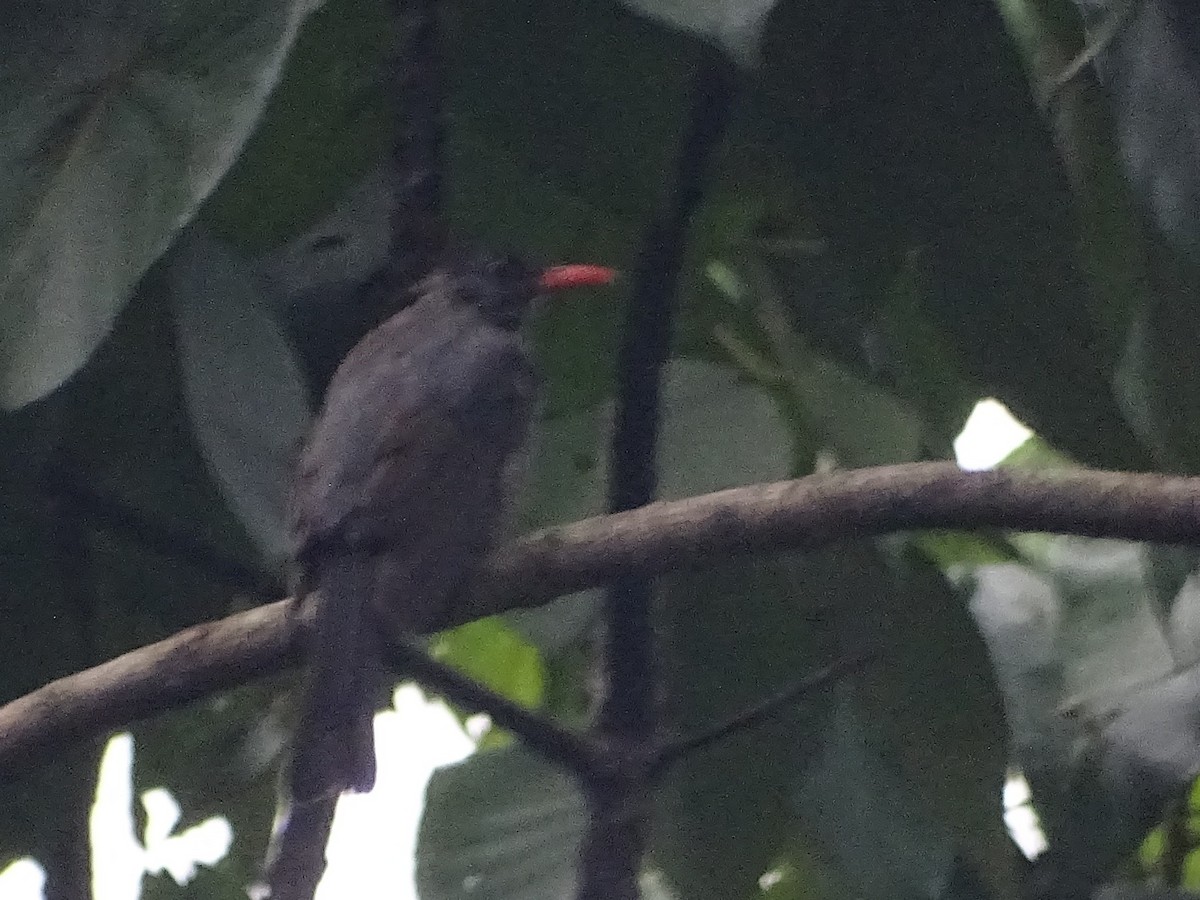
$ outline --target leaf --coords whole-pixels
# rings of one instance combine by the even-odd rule
[[[465,763],[437,770],[429,782],[425,811],[419,831],[416,878],[422,900],[470,896],[486,900],[557,900],[574,894],[578,848],[586,822],[583,799],[568,776],[518,746],[470,757]]]
[[[783,266],[788,304],[808,334],[821,324],[847,358],[868,369],[874,319],[900,257],[919,251],[928,287],[923,308],[936,333],[947,335],[972,382],[1000,400],[1054,445],[1089,463],[1125,468],[1146,466],[1147,458],[1107,389],[1124,336],[1120,326],[1133,312],[1127,305],[1114,311],[1096,299],[1091,282],[1077,264],[1077,223],[1070,183],[1030,95],[1025,76],[992,4],[980,4],[969,13],[947,4],[889,1],[862,18],[852,3],[781,4],[772,19],[764,47],[764,98],[783,126],[773,131],[811,194],[817,229],[849,277],[846,284],[813,283],[814,264]],[[908,40],[920,54],[896,54],[893,49]],[[811,34],[807,53],[794,53],[795,42]]]
[[[454,123],[447,154],[453,191],[449,210],[461,233],[476,235],[492,244],[551,251],[576,246],[593,249],[610,241],[627,249],[638,225],[654,207],[684,122],[696,44],[648,23],[615,4],[565,4],[549,0],[514,0],[501,6],[485,0],[464,2],[454,44],[458,65],[450,104]],[[614,235],[600,213],[616,217],[625,228]],[[654,92],[629,91],[629,84],[654,84]],[[570,203],[547,203],[549,194],[564,196]]]
[[[201,214],[207,228],[248,253],[259,253],[294,237],[328,211],[369,172],[377,167],[390,139],[392,112],[387,63],[396,34],[391,23],[392,7],[376,0],[318,0],[289,53],[277,89],[271,94],[258,125],[241,154]]]
[[[442,662],[452,666],[501,695],[528,707],[541,706],[544,688],[544,671],[539,653],[499,618],[489,618],[466,624],[436,638],[432,652]]]
[[[1147,302],[1130,329],[1124,353],[1115,377],[1117,395],[1127,420],[1146,446],[1153,452],[1157,467],[1172,472],[1194,473],[1200,471],[1200,413],[1195,404],[1199,382],[1193,364],[1197,333],[1195,325],[1194,288],[1200,269],[1193,266],[1189,276],[1165,285],[1153,302]]]
[[[878,733],[873,733],[869,716],[844,696],[830,721],[814,742],[818,758],[791,793],[791,799],[820,852],[812,854],[833,868],[850,887],[850,895],[873,900],[888,900],[893,897],[946,896],[955,865],[953,834],[944,822],[930,812],[916,787],[899,771],[879,757]],[[846,896],[832,893],[826,897]]]
[[[1099,8],[1092,1],[1078,4],[1094,21],[1116,15],[1124,18],[1111,41],[1100,49],[1098,68],[1108,89],[1116,123],[1116,134],[1135,193],[1151,212],[1156,224],[1178,245],[1195,254],[1200,248],[1200,182],[1194,164],[1196,148],[1200,143],[1200,85],[1195,66],[1195,46],[1190,44],[1183,17],[1159,3],[1136,3],[1116,0]]]
[[[1194,565],[1192,572],[1183,583],[1170,603],[1167,625],[1170,642],[1174,654],[1181,666],[1194,666],[1200,663],[1200,578]],[[1156,565],[1152,557],[1151,564]]]
[[[1025,54],[1035,91],[1054,100],[1049,121],[1055,126],[1062,159],[1071,175],[1083,233],[1079,251],[1111,333],[1124,338],[1124,349],[1112,379],[1122,413],[1160,469],[1197,472],[1196,436],[1200,431],[1192,399],[1196,393],[1194,368],[1190,363],[1196,339],[1193,295],[1198,276],[1196,250],[1200,248],[1200,185],[1191,162],[1200,133],[1200,90],[1181,17],[1157,4],[1132,2],[1078,3],[1090,25],[1087,49],[1051,24],[1056,3],[1003,0],[1000,7]],[[1104,92],[1083,72],[1067,85],[1062,79],[1076,48],[1084,56],[1094,51],[1095,69],[1107,84]],[[1162,232],[1146,226],[1141,207],[1148,207]],[[1181,258],[1164,242],[1163,233],[1189,258]]]
[[[1010,737],[1017,759],[1036,793],[1042,785],[1055,792],[1075,736],[1075,728],[1060,714],[1066,694],[1066,667],[1059,645],[1062,626],[1062,609],[1051,582],[1016,561],[978,566],[972,576],[970,608],[986,640],[996,679],[1004,693]],[[1045,796],[1043,812],[1052,834],[1057,829],[1060,810]]]
[[[718,338],[749,375],[772,384],[783,396],[785,405],[792,411],[793,434],[804,451],[797,467],[806,471],[823,457],[831,457],[835,464],[850,468],[916,459],[921,449],[922,424],[908,407],[887,391],[875,385],[814,350],[793,325],[767,268],[756,264],[750,268],[752,295],[746,300],[739,299],[737,290],[726,295],[736,306],[748,305],[755,317],[755,339],[770,348],[770,360],[758,360],[754,351],[724,326],[718,326]]]
[[[832,611],[855,600],[860,590],[868,590],[873,578],[865,569],[844,574],[839,553],[747,560],[680,572],[662,580],[655,624],[660,655],[665,727],[669,735],[696,734],[777,692],[839,652]],[[690,756],[668,774],[660,788],[653,857],[679,895],[699,899],[748,895],[793,835],[787,792],[811,751],[810,736],[826,711],[824,691],[788,703],[757,727],[740,731]]]
[[[1013,538],[1027,561],[977,569],[972,603],[1004,691],[1017,757],[1029,779],[1053,848],[1071,858],[1074,871],[1096,882],[1105,878],[1133,850],[1159,814],[1167,796],[1183,787],[1200,765],[1200,744],[1187,709],[1194,708],[1198,684],[1194,669],[1172,675],[1176,662],[1159,609],[1152,561],[1136,543],[1023,534]]]
[[[776,0],[754,0],[747,2],[740,0],[623,0],[628,6],[646,15],[716,42],[741,66],[751,68],[758,62],[760,37],[768,16],[774,7]]]
[[[849,626],[861,629],[860,640],[879,651],[879,659],[856,680],[855,706],[874,734],[868,753],[882,769],[898,768],[912,813],[919,822],[922,812],[936,822],[956,863],[973,871],[997,897],[1016,896],[1011,847],[1002,822],[1000,799],[1009,760],[1008,733],[1002,695],[986,653],[986,645],[970,611],[939,570],[913,553],[888,559],[888,578],[878,589],[847,611]]]
[[[1098,755],[1100,759],[1100,784],[1106,791],[1111,814],[1102,829],[1091,823],[1091,836],[1105,838],[1099,849],[1109,852],[1100,858],[1116,861],[1127,855],[1142,839],[1150,827],[1161,820],[1169,802],[1178,798],[1200,772],[1200,734],[1195,717],[1197,699],[1200,695],[1200,669],[1193,668],[1165,678],[1124,698],[1118,713],[1103,729]]]
[[[73,373],[104,338],[135,284],[193,214],[235,158],[255,122],[312,0],[263,0],[252,8],[225,0],[183,6],[139,4],[135,16],[112,16],[107,7],[43,2],[23,5],[26,27],[6,29],[5,67],[0,89],[0,166],[8,174],[0,205],[0,406],[12,409],[45,395]]]
[[[283,559],[289,551],[285,523],[286,498],[295,461],[310,420],[305,385],[290,348],[270,310],[251,269],[223,245],[194,232],[175,248],[166,267],[174,307],[182,373],[190,421],[211,472],[244,525],[269,559]]]
[[[667,363],[663,384],[663,420],[659,450],[660,496],[665,499],[691,496],[729,487],[786,477],[790,458],[789,436],[769,395],[753,384],[738,378],[735,370],[700,360],[682,359]],[[608,468],[608,446],[612,417],[611,403],[570,415],[541,421],[534,439],[532,476],[520,504],[519,522],[523,530],[568,522],[602,512]]]
[[[663,419],[659,453],[659,495],[665,499],[692,496],[732,486],[785,478],[789,471],[791,442],[769,396],[754,385],[739,380],[731,369],[696,360],[675,360],[667,364],[663,385]],[[522,530],[572,521],[602,512],[608,468],[608,436],[613,413],[607,404],[577,414],[544,421],[534,432],[532,475],[519,503],[517,520]],[[547,607],[510,614],[507,619],[538,646],[548,651],[559,649],[586,634],[593,623],[599,592],[589,591],[558,600]]]
[[[740,485],[781,479],[788,475],[790,464],[790,437],[769,396],[757,387],[739,379],[731,369],[696,360],[676,360],[668,365],[664,385],[664,415],[659,455],[660,497],[664,499],[680,498]]]
[[[1064,616],[1059,651],[1067,667],[1067,701],[1086,713],[1099,714],[1130,690],[1169,673],[1176,666],[1158,616],[1155,595],[1140,545],[1123,541],[1089,539],[1064,536],[1019,537],[1015,539],[1031,567],[1047,576],[1054,587]]]

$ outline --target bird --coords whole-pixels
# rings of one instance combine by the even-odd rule
[[[379,651],[383,633],[422,634],[448,626],[455,604],[471,586],[502,522],[512,489],[512,472],[526,442],[540,382],[522,329],[536,297],[574,287],[610,284],[617,273],[596,264],[532,267],[514,256],[473,249],[451,252],[415,289],[416,300],[367,333],[349,352],[334,373],[296,469],[290,503],[289,528],[300,602],[312,605],[307,686],[295,732],[288,780],[292,803],[318,803],[348,792],[370,792],[377,776],[372,725],[377,696],[383,682]]]

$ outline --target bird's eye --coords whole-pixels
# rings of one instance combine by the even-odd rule
[[[488,262],[487,269],[488,275],[502,280],[513,280],[521,278],[524,274],[525,269],[521,262],[511,255]]]

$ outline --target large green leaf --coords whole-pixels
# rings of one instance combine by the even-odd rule
[[[290,348],[250,267],[225,246],[194,232],[172,250],[167,268],[189,418],[206,462],[229,503],[268,559],[281,560],[288,552],[285,510],[292,469],[310,420],[306,386]]]
[[[1096,41],[1096,67],[1105,83],[1117,125],[1116,134],[1131,182],[1156,223],[1177,245],[1186,248],[1194,257],[1200,246],[1200,184],[1192,161],[1200,138],[1200,82],[1197,78],[1196,62],[1200,47],[1196,39],[1196,20],[1191,5],[1173,0],[1157,3],[1101,3],[1096,0],[1078,0],[1078,5],[1097,36],[1107,32],[1112,36],[1107,42]]]
[[[660,636],[666,726],[671,734],[695,734],[772,694],[840,652],[835,611],[877,588],[869,570],[842,571],[843,554],[756,560],[678,573],[663,581],[656,626]],[[653,857],[682,896],[705,898],[750,896],[756,889],[760,878],[793,837],[788,791],[813,749],[813,736],[825,710],[823,694],[812,698],[798,698],[757,728],[736,733],[686,760],[663,782]],[[864,648],[845,645],[846,653]]]
[[[954,829],[932,811],[921,792],[888,755],[879,753],[882,742],[870,718],[849,696],[843,696],[825,728],[810,738],[816,758],[790,796],[809,836],[809,844],[791,855],[811,864],[810,860],[824,861],[847,887],[834,886],[820,897],[845,896],[846,891],[863,898],[925,897],[956,898],[950,886],[958,865]]]
[[[1112,378],[1122,413],[1160,468],[1195,472],[1197,420],[1195,374],[1189,360],[1197,337],[1192,297],[1199,273],[1193,259],[1183,260],[1164,244],[1163,235],[1148,227],[1138,202],[1149,207],[1161,228],[1181,247],[1196,248],[1196,180],[1191,175],[1195,117],[1185,111],[1197,108],[1200,94],[1171,23],[1163,19],[1156,4],[1114,4],[1109,16],[1095,16],[1097,30],[1088,48],[1081,47],[1078,25],[1066,0],[1001,0],[998,4],[1025,58],[1033,92],[1050,105],[1046,116],[1054,128],[1059,152],[1071,180],[1080,223],[1079,256],[1098,302],[1099,320],[1113,337],[1124,339],[1124,351]],[[1069,83],[1062,82],[1076,54],[1094,49],[1111,90],[1102,92],[1085,70]],[[1112,39],[1103,42],[1102,34],[1115,26]]]
[[[947,839],[941,850],[971,869],[997,897],[1014,896],[1016,885],[1012,849],[1000,817],[1002,790],[1010,756],[1004,703],[978,627],[963,599],[934,567],[914,554],[903,553],[888,561],[889,584],[849,609],[847,624],[869,646],[875,640],[881,657],[859,680],[854,706],[866,719],[877,742],[870,750],[881,772],[898,767],[914,815],[937,823],[924,850],[940,832]]]
[[[1065,855],[1073,872],[1094,885],[1134,848],[1162,812],[1164,800],[1187,783],[1200,765],[1200,747],[1185,709],[1193,708],[1197,692],[1195,668],[1180,672],[1178,666],[1194,658],[1194,650],[1169,629],[1195,611],[1194,585],[1187,579],[1168,605],[1172,613],[1163,617],[1153,561],[1139,544],[1066,537],[1023,536],[1015,540],[1023,549],[1026,562],[984,566],[975,571],[972,607],[985,635],[1005,696],[1016,755],[1031,783],[1053,850]]]
[[[805,472],[818,464],[850,468],[913,460],[921,455],[923,425],[912,410],[893,394],[813,349],[792,323],[766,266],[751,266],[749,284],[724,287],[735,310],[753,318],[753,327],[749,329],[751,340],[765,348],[761,357],[723,322],[715,332],[747,374],[773,388],[783,407],[790,415],[797,468]],[[710,276],[718,273],[725,267],[710,266]]]
[[[439,770],[430,781],[419,838],[417,885],[422,900],[459,898],[466,894],[490,900],[557,900],[572,894],[576,879],[576,859],[586,820],[583,799],[569,777],[521,748],[513,747],[472,757],[465,763]]]
[[[755,0],[749,3],[738,0],[625,0],[627,5],[652,17],[714,41],[741,65],[750,66],[757,62],[759,40],[766,20],[777,0]]]
[[[1124,356],[1117,374],[1117,387],[1127,417],[1146,445],[1153,450],[1158,467],[1169,471],[1189,473],[1200,471],[1200,404],[1197,400],[1200,377],[1194,364],[1194,349],[1200,333],[1196,326],[1194,291],[1200,269],[1191,265],[1184,273],[1187,277],[1164,280],[1156,297],[1147,302],[1130,330]],[[1171,266],[1170,260],[1161,257],[1162,269]]]
[[[0,198],[0,405],[10,409],[40,398],[74,372],[104,337],[140,277],[193,214],[237,156],[277,78],[283,59],[313,0],[266,0],[251,8],[224,0],[181,6],[128,3],[123,15],[91,3],[23,3],[8,26],[0,53],[5,61],[0,87],[0,164],[7,174]]]
[[[376,0],[323,0],[301,31],[288,57],[278,87],[263,110],[261,123],[201,215],[215,233],[249,251],[273,248],[298,234],[325,213],[377,162],[387,143],[391,119],[384,63],[393,33],[389,25],[389,6]]]
[[[769,107],[786,126],[774,131],[812,195],[818,229],[846,282],[839,284],[816,278],[812,261],[780,262],[784,285],[796,285],[788,300],[804,330],[868,369],[872,352],[888,356],[890,346],[872,348],[875,317],[901,260],[914,248],[921,253],[928,288],[923,310],[938,331],[949,336],[965,369],[984,394],[996,396],[1054,444],[1083,460],[1116,467],[1145,466],[1148,460],[1107,388],[1118,360],[1123,334],[1112,328],[1113,314],[1098,303],[1076,260],[1077,230],[1070,188],[997,13],[990,7],[890,0],[864,19],[847,3],[782,5],[765,36],[764,78]],[[807,53],[792,52],[796,35],[813,36]],[[920,52],[895,52],[898,46],[921,47]]]

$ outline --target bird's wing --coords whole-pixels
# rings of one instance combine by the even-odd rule
[[[491,543],[508,490],[504,479],[509,459],[524,443],[535,390],[535,377],[518,336],[468,320],[436,340],[415,341],[385,364],[360,366],[357,375],[332,386],[327,410],[337,407],[337,414],[323,416],[301,464],[294,503],[295,536],[299,547],[319,548],[334,540],[370,552],[376,565],[372,602],[399,627],[416,632],[438,627],[447,606],[472,576]]]

